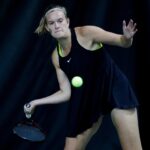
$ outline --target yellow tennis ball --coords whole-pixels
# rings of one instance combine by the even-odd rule
[[[83,80],[80,76],[76,76],[72,78],[71,83],[73,86],[77,88],[82,86],[83,84]]]

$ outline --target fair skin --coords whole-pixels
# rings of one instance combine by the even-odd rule
[[[123,34],[117,34],[110,32],[104,30],[98,27],[93,26],[89,26],[75,27],[75,31],[78,43],[83,47],[88,50],[93,51],[97,49],[97,46],[100,42],[106,44],[118,46],[126,48],[131,46],[132,44],[134,34],[137,32],[136,25],[131,19],[127,25],[125,21],[123,21]],[[111,116],[113,123],[117,130],[121,145],[123,150],[142,150],[139,133],[137,117],[137,113],[136,109],[129,109],[125,110],[114,108],[111,113]],[[62,52],[63,56],[67,56],[71,50],[72,43],[71,42],[71,33],[69,27],[69,19],[64,15],[63,11],[56,9],[52,12],[46,13],[46,18],[47,24],[45,27],[48,32],[56,39],[57,39],[62,48]],[[34,100],[29,103],[30,107],[28,108],[24,105],[24,112],[27,114],[32,114],[35,108],[40,105],[58,103],[66,101],[70,99],[71,92],[70,83],[65,73],[59,66],[58,55],[56,48],[52,55],[52,61],[54,66],[56,70],[56,74],[58,79],[60,90],[53,94],[47,97],[39,99]],[[73,138],[69,137],[66,137],[66,142],[64,150],[84,150],[90,140],[96,132],[100,126],[102,121],[102,117],[100,117],[98,122],[94,123],[93,126],[82,133]]]

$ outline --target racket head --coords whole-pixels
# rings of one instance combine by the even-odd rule
[[[23,121],[17,124],[13,129],[13,133],[20,137],[21,138],[29,141],[36,142],[44,141],[46,137],[46,135],[39,126],[40,125],[36,124],[33,120],[26,120],[28,121]]]

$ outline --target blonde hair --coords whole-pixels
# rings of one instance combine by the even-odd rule
[[[38,33],[36,34],[41,35],[47,32],[46,28],[45,27],[47,24],[46,16],[47,14],[56,10],[59,10],[63,12],[66,18],[67,18],[67,12],[65,8],[65,7],[57,5],[54,6],[53,4],[51,7],[46,10],[44,15],[41,19],[39,24],[35,31],[35,33]]]

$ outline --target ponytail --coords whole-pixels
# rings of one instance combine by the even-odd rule
[[[45,29],[46,24],[46,20],[45,16],[41,18],[39,25],[36,29],[35,32],[36,33],[39,35],[41,35],[47,32],[46,27]]]

